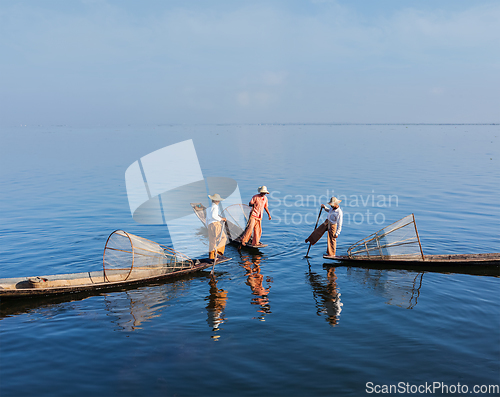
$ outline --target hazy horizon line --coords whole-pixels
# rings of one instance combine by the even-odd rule
[[[367,122],[363,123],[349,122],[273,122],[251,123],[239,123],[233,122],[235,123],[137,123],[115,124],[102,124],[100,123],[94,124],[28,124],[6,125],[0,126],[0,128],[31,127],[116,127],[155,126],[159,127],[168,126],[234,126],[238,125],[253,126],[294,126],[303,125],[316,126],[339,125],[398,125],[402,126],[415,125],[417,126],[422,125],[434,126],[441,125],[461,125],[459,126],[476,125],[489,126],[500,125],[500,122],[487,122],[465,123],[447,123],[443,122],[439,123],[428,123],[424,122],[420,123],[416,122],[404,123],[400,122],[394,123],[389,122],[383,123],[373,123]]]

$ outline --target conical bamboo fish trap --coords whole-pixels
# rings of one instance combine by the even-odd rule
[[[414,214],[411,214],[405,217],[359,241],[348,248],[348,256],[352,258],[356,258],[372,260],[425,260],[417,230]]]
[[[146,277],[150,274],[168,273],[180,270],[193,268],[194,263],[190,258],[169,248],[147,239],[126,232],[122,230],[116,230],[109,236],[105,246],[103,257],[103,268],[105,280],[109,282],[122,281],[133,279]]]

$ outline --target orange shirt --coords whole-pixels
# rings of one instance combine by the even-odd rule
[[[253,209],[250,215],[261,220],[263,212],[264,208],[268,208],[268,200],[266,196],[267,195],[262,196],[259,194],[255,194],[252,198],[249,204],[251,207],[253,204]]]

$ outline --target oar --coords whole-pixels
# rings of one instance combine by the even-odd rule
[[[322,212],[323,208],[321,205],[320,210],[315,226],[314,230],[316,229]],[[312,243],[310,242],[305,258],[311,258],[308,255],[311,247],[312,245]]]
[[[211,276],[213,276],[214,272],[215,264],[216,266],[217,256],[217,249],[216,249],[214,262],[213,265],[211,272]]]

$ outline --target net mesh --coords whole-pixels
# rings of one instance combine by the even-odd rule
[[[381,260],[391,260],[395,259],[402,260],[423,260],[423,256],[418,236],[414,215],[411,214],[403,218],[352,245],[348,250],[349,257],[357,257],[366,259]]]
[[[387,304],[397,306],[404,308],[411,309],[417,305],[422,285],[423,272],[415,272],[403,270],[390,270],[368,269],[352,267],[347,270],[346,276],[351,280],[368,289],[375,295],[384,297]]]
[[[230,239],[235,240],[239,238],[245,231],[252,208],[247,205],[243,204],[234,204],[224,209],[222,216],[227,219],[227,233]]]
[[[135,279],[153,276],[190,268],[193,266],[193,261],[184,255],[150,240],[131,234],[121,230],[117,230],[109,236],[104,250],[103,261],[104,276],[107,281],[124,281],[128,279]]]

